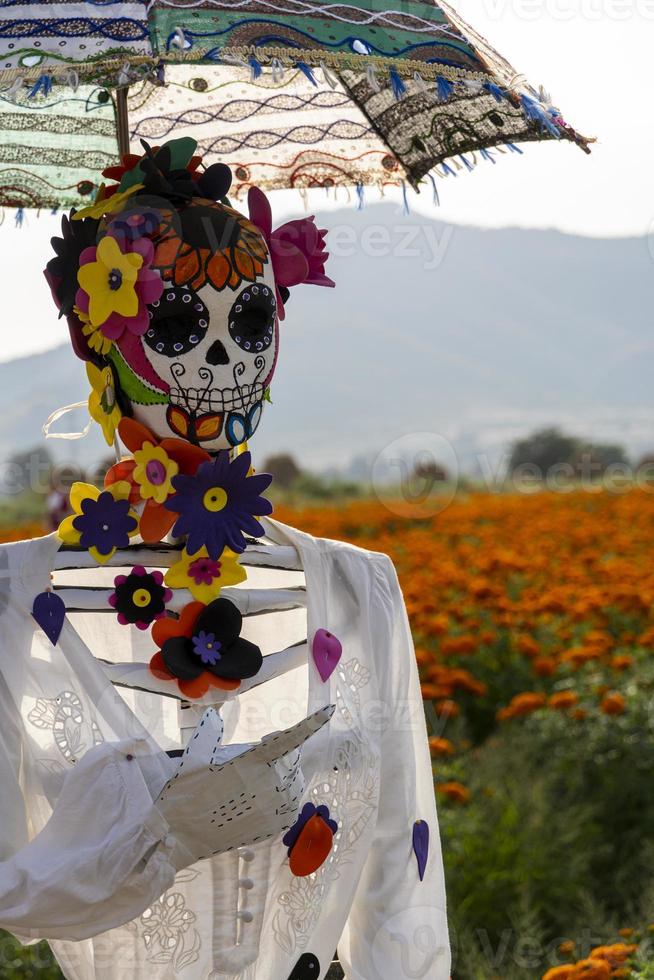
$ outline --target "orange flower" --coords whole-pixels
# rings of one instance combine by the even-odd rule
[[[543,976],[542,980],[572,980],[574,967],[570,965],[562,965],[549,969]]]
[[[625,709],[625,701],[623,696],[617,692],[605,694],[600,705],[601,711],[607,715],[617,715],[623,713]]]
[[[533,662],[533,669],[536,674],[542,677],[554,675],[557,666],[556,662],[553,658],[545,657],[538,657]]]
[[[437,737],[431,737],[429,740],[429,745],[432,756],[446,756],[454,754],[455,750],[453,745],[448,739]]]
[[[448,718],[456,718],[460,713],[460,707],[456,702],[450,699],[444,699],[436,703],[435,709],[438,716]]]
[[[454,802],[461,804],[465,804],[469,802],[470,798],[470,791],[462,784],[456,781],[451,781],[436,785],[436,792],[440,795]]]
[[[546,704],[546,698],[544,694],[536,692],[524,692],[513,697],[508,706],[500,711],[497,716],[499,720],[528,715],[541,708]]]
[[[553,709],[560,710],[565,710],[577,704],[578,700],[578,695],[574,692],[570,690],[564,690],[551,695],[548,701],[548,706]]]
[[[558,948],[558,952],[564,955],[571,955],[574,950],[576,945],[573,940],[564,940],[559,944]]]
[[[620,671],[625,670],[634,665],[634,658],[629,655],[616,655],[611,659],[610,664],[613,669]]]
[[[626,962],[633,954],[636,950],[637,946],[632,944],[618,943],[597,947],[591,951],[590,958],[605,961],[612,968],[620,966]]]
[[[624,927],[618,930],[618,934],[622,937],[628,939],[634,935],[635,931],[632,927]]]

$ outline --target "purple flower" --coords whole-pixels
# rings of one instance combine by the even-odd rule
[[[80,534],[80,546],[85,549],[95,548],[100,555],[108,555],[116,548],[126,548],[129,543],[129,536],[137,527],[138,521],[129,514],[130,505],[128,500],[116,500],[109,491],[103,491],[96,500],[88,497],[81,501],[81,513],[73,519],[73,526]]]
[[[107,232],[117,237],[122,237],[132,242],[142,237],[153,235],[157,230],[162,219],[158,212],[150,208],[128,208],[112,220]]]
[[[140,630],[145,630],[152,622],[165,616],[165,605],[172,597],[172,590],[166,588],[163,583],[163,574],[159,571],[147,572],[143,566],[134,566],[128,575],[120,574],[114,580],[115,590],[108,599],[109,604],[116,610],[118,621],[121,625],[135,624]]]
[[[313,803],[307,802],[304,806],[298,816],[295,823],[287,832],[282,839],[283,844],[287,847],[289,856],[299,837],[302,831],[311,818],[316,815],[322,818],[331,830],[333,834],[337,834],[338,826],[337,822],[331,819],[328,806],[320,804],[317,808]]]
[[[222,643],[216,639],[214,633],[202,631],[192,637],[193,649],[194,654],[200,657],[203,664],[215,665],[221,658],[220,650]]]
[[[230,462],[229,451],[221,450],[214,459],[200,465],[195,475],[177,475],[171,480],[176,493],[165,502],[163,506],[179,515],[172,532],[177,537],[187,536],[187,552],[192,555],[205,546],[210,558],[218,560],[226,546],[239,553],[247,548],[244,532],[256,536],[263,534],[263,528],[254,517],[272,513],[272,504],[260,495],[271,483],[272,477],[267,474],[247,475],[251,464],[250,453],[244,452]]]

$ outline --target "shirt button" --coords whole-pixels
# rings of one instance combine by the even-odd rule
[[[255,855],[253,851],[248,849],[243,851],[241,855],[242,859],[246,862],[251,862],[255,859]]]
[[[240,887],[246,890],[251,890],[254,886],[253,880],[249,878],[240,879],[239,883]]]
[[[253,913],[247,910],[238,913],[239,917],[241,918],[244,923],[251,923],[253,920]]]
[[[133,759],[133,755],[131,754],[127,754],[126,757],[127,761],[132,761]]]
[[[169,834],[164,838],[163,843],[166,848],[172,849],[175,844],[175,838]]]

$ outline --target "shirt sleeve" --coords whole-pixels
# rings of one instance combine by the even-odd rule
[[[139,743],[130,742],[106,743],[88,751],[68,773],[49,821],[34,839],[0,864],[0,925],[24,941],[39,939],[82,940],[109,930],[139,915],[174,882],[175,870],[169,858],[172,842],[165,819],[155,810],[138,762]]]
[[[350,913],[338,950],[347,980],[449,980],[450,959],[443,866],[433,780],[421,692],[413,643],[402,594],[393,564],[386,556],[376,556],[371,603],[371,624],[374,659],[378,681],[382,733],[380,737],[381,769],[378,817],[371,849],[364,865]],[[418,864],[413,848],[413,830],[417,820],[428,826],[429,848],[422,882],[419,875]]]

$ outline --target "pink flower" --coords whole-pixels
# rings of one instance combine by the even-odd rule
[[[260,229],[268,245],[277,287],[278,316],[284,320],[284,306],[281,290],[303,283],[323,286],[334,287],[335,283],[325,275],[325,263],[329,254],[325,250],[325,240],[326,230],[317,228],[314,216],[288,222],[272,232],[272,214],[269,201],[259,188],[252,187],[248,195],[249,219]]]
[[[142,336],[149,327],[148,305],[158,300],[163,292],[164,284],[160,273],[150,267],[154,258],[154,246],[148,238],[140,238],[132,242],[118,236],[111,236],[115,241],[123,258],[133,255],[139,255],[142,259],[132,288],[137,300],[136,315],[128,316],[114,309],[97,326],[104,336],[111,340],[118,340],[126,330],[137,336]],[[102,271],[102,260],[99,252],[103,241],[97,245],[86,248],[80,255],[80,270],[92,263],[94,269],[99,267],[98,278]],[[80,286],[76,295],[76,306],[86,318],[89,314],[91,298],[88,292]],[[113,270],[116,275],[120,275],[120,270]]]

